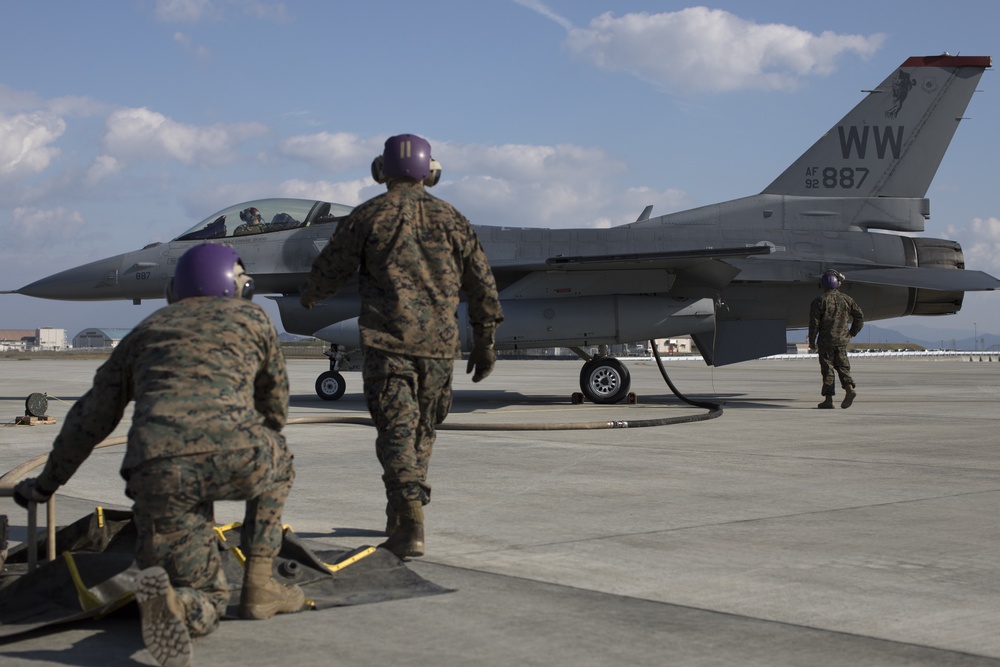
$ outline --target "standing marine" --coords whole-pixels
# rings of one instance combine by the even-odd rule
[[[857,394],[848,356],[847,346],[851,339],[860,332],[864,324],[864,315],[855,300],[838,289],[846,278],[836,270],[828,270],[822,276],[820,282],[823,293],[812,301],[810,308],[808,342],[810,350],[817,350],[822,377],[822,393],[824,400],[816,406],[821,409],[832,409],[835,392],[835,372],[846,394],[840,406],[845,409],[851,406]]]
[[[72,406],[39,477],[21,481],[14,489],[18,503],[43,502],[68,481],[92,451],[118,425],[130,400],[135,402],[125,455],[120,469],[132,507],[137,536],[135,559],[140,568],[135,593],[142,619],[142,635],[149,652],[162,666],[186,667],[192,660],[191,637],[209,634],[217,627],[232,593],[221,564],[212,506],[216,500],[246,500],[241,543],[247,561],[237,615],[250,619],[266,619],[278,613],[299,611],[304,605],[304,591],[273,579],[273,561],[283,543],[282,511],[294,479],[293,459],[281,432],[287,420],[288,379],[275,328],[266,311],[251,301],[254,284],[236,252],[228,246],[206,244],[193,247],[179,259],[167,293],[168,305],[151,314],[128,334],[96,372],[92,388]]]
[[[382,545],[400,558],[421,556],[424,552],[424,506],[431,500],[431,487],[426,478],[437,428],[451,408],[454,361],[460,354],[459,292],[465,293],[473,343],[467,369],[477,383],[490,374],[495,363],[494,333],[503,318],[495,281],[485,254],[470,222],[451,205],[427,193],[424,188],[438,183],[441,167],[432,159],[430,143],[417,135],[405,134],[388,138],[383,153],[372,162],[372,177],[379,183],[387,183],[387,191],[358,206],[340,225],[313,264],[311,272],[300,290],[300,303],[308,309],[356,279],[361,299],[359,323],[363,357],[363,378],[365,401],[377,429],[376,454],[382,466],[387,505],[387,539]]]

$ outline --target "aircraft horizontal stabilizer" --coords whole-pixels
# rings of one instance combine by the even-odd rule
[[[892,268],[855,270],[848,272],[847,278],[850,282],[946,291],[984,291],[1000,289],[1000,280],[982,271],[912,267],[906,268]]]

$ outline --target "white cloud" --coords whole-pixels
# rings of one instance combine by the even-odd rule
[[[18,90],[0,83],[0,112],[29,112],[44,111],[57,116],[91,116],[107,112],[108,106],[89,97],[73,96],[63,96],[45,100],[35,93]]]
[[[0,83],[0,112],[9,112],[31,110],[41,107],[43,103],[40,97],[34,93],[21,91]]]
[[[376,184],[371,178],[341,182],[334,182],[324,181],[310,182],[296,179],[292,179],[282,182],[278,189],[281,196],[285,197],[315,199],[338,203],[350,206],[355,206],[384,191],[384,186]]]
[[[157,0],[154,9],[154,15],[158,20],[166,22],[196,22],[215,12],[213,0]]]
[[[230,8],[257,19],[277,21],[284,21],[290,19],[286,5],[282,2],[265,2],[261,0],[155,0],[154,15],[157,20],[165,22],[174,22],[195,23],[205,20],[217,20],[223,17]]]
[[[195,43],[191,35],[181,32],[175,32],[173,36],[173,40],[184,48],[188,52],[199,58],[208,58],[211,54],[211,50],[207,47]]]
[[[994,217],[987,218],[974,218],[968,227],[949,226],[947,233],[961,243],[964,255],[966,268],[971,269],[985,271],[994,275],[1000,274],[1000,218]]]
[[[11,116],[0,116],[0,175],[34,174],[44,171],[59,153],[59,149],[51,146],[66,131],[66,124],[63,119],[51,114],[39,111]]]
[[[598,149],[589,149],[567,144],[551,146],[541,145],[508,144],[496,146],[486,146],[478,144],[452,144],[445,142],[437,143],[431,141],[433,157],[442,163],[443,173],[447,175],[449,168],[465,173],[487,173],[492,176],[506,179],[526,181],[567,180],[577,181],[599,178],[625,170],[624,164],[609,157],[605,152]]]
[[[575,227],[609,227],[633,221],[647,204],[653,204],[659,214],[675,211],[688,204],[688,198],[678,190],[653,191],[650,187],[621,191],[616,176],[627,171],[627,166],[600,150],[570,145],[503,145],[497,146],[437,144],[432,142],[434,156],[442,163],[443,181],[434,192],[452,203],[476,224],[558,228]]]
[[[316,134],[293,136],[283,141],[279,147],[279,152],[289,158],[301,160],[329,172],[338,172],[369,164],[374,157],[383,152],[385,137],[363,139],[351,133],[337,133],[321,132]]]
[[[514,0],[516,4],[526,7],[553,21],[568,31],[573,29],[571,22],[567,19],[557,14],[553,11],[544,3],[539,0]]]
[[[688,196],[680,190],[639,187],[622,190],[619,177],[628,171],[627,165],[598,149],[569,145],[532,145],[518,144],[490,145],[440,142],[430,138],[434,157],[442,163],[443,181],[429,192],[452,203],[475,224],[535,227],[609,227],[633,221],[647,204],[655,205],[655,214],[669,213],[692,205]],[[321,199],[354,206],[384,191],[384,187],[365,176],[342,181],[291,179],[275,183],[244,183],[202,193],[189,203],[201,207],[195,215],[206,215],[210,208],[263,197],[278,196]],[[281,144],[280,153],[288,158],[301,160],[332,173],[368,168],[371,158],[382,151],[384,137],[363,138],[349,133],[294,136]]]
[[[85,224],[82,214],[77,211],[72,211],[61,207],[49,210],[26,207],[19,207],[12,210],[12,219],[4,235],[7,239],[40,246],[50,244],[53,238],[63,241],[77,237],[80,231]]]
[[[107,131],[104,138],[105,153],[91,169],[98,168],[101,161],[110,164],[107,158],[112,158],[122,165],[151,160],[164,159],[174,160],[188,166],[218,166],[230,164],[240,159],[238,148],[243,141],[265,135],[268,131],[265,125],[256,123],[224,124],[202,127],[179,123],[163,115],[145,108],[131,108],[114,112],[107,120]]]
[[[272,21],[289,21],[290,17],[287,6],[282,2],[265,2],[258,0],[229,0],[244,13],[258,19]]]
[[[122,170],[122,166],[116,158],[106,155],[101,155],[96,158],[94,163],[87,169],[84,182],[88,187],[92,187],[98,184],[106,178],[116,174]]]
[[[834,71],[837,57],[845,53],[854,53],[864,58],[871,56],[882,44],[885,35],[840,35],[827,31],[818,35],[785,24],[759,24],[725,11],[699,7],[691,7],[674,12],[653,14],[634,13],[616,17],[609,12],[593,19],[587,27],[570,29],[566,43],[571,52],[609,71],[623,71],[658,85],[692,91],[727,91],[753,89],[773,90],[794,88],[801,76],[827,75]]]

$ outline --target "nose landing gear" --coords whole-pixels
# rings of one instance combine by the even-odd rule
[[[346,391],[346,383],[339,370],[341,362],[349,362],[349,358],[340,350],[340,346],[331,343],[330,349],[323,351],[330,361],[330,370],[319,375],[315,384],[315,391],[322,400],[332,401],[340,399]]]

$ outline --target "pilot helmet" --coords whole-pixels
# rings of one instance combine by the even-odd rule
[[[395,135],[386,140],[383,154],[376,157],[371,166],[372,176],[377,183],[384,183],[390,180],[403,178],[422,183],[429,187],[438,183],[441,173],[440,164],[431,157],[431,148],[429,142],[419,136],[410,134]]]
[[[184,253],[177,262],[175,274],[168,284],[166,293],[168,304],[190,297],[205,296],[231,297],[252,299],[254,288],[254,279],[245,272],[245,268],[237,252],[229,246],[213,244],[203,244],[191,248]]]
[[[263,218],[256,207],[251,207],[240,211],[240,219],[249,224],[255,224]]]
[[[820,282],[821,287],[828,290],[837,289],[840,287],[843,277],[837,270],[828,270],[822,275]]]

